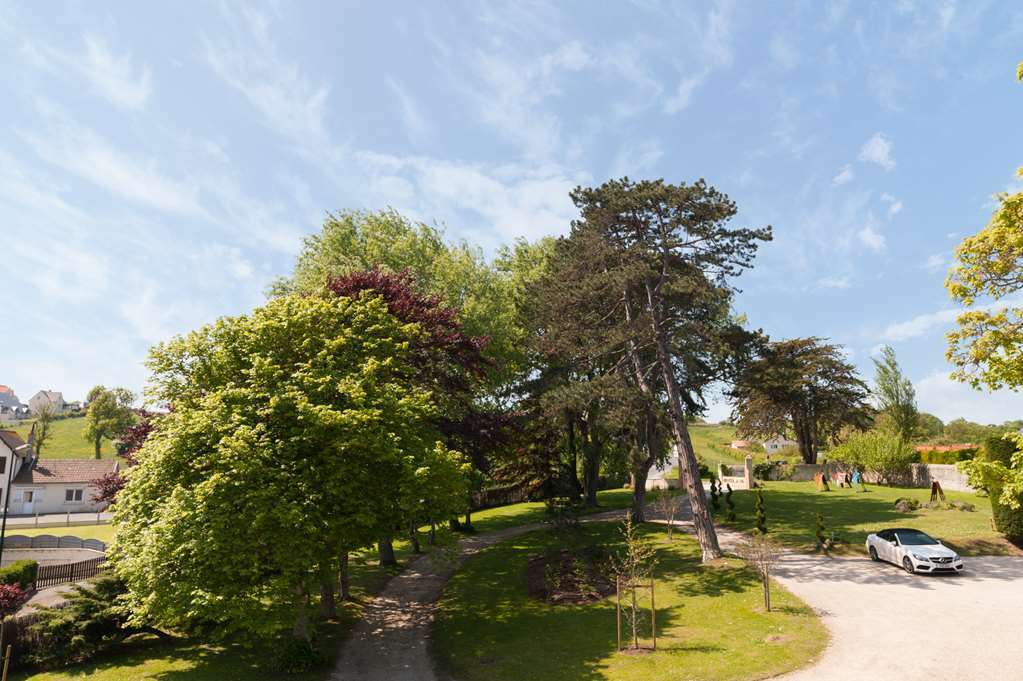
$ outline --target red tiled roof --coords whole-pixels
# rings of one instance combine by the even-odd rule
[[[0,384],[0,393],[13,393],[13,389],[8,386]]]
[[[67,459],[63,460],[39,460],[33,468],[23,467],[13,480],[14,484],[78,483],[87,483],[104,475],[118,470],[118,461],[88,459],[80,460]]]

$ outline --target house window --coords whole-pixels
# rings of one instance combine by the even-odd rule
[[[0,474],[2,474],[6,473],[6,467],[7,457],[0,457]]]
[[[78,502],[82,501],[83,497],[83,489],[79,488],[80,489],[66,489],[65,494],[65,502]]]

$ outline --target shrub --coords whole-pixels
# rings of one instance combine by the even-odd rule
[[[710,487],[710,498],[712,509],[712,511],[716,513],[719,509],[719,498],[721,495],[721,488],[717,478],[712,477]]]
[[[38,569],[38,565],[36,561],[30,560],[18,560],[5,567],[0,568],[0,584],[17,585],[23,590],[31,587],[35,582]]]
[[[756,528],[762,535],[766,535],[768,531],[766,524],[766,514],[762,489],[758,488],[756,493],[755,506]]]
[[[276,650],[270,665],[272,671],[284,674],[295,674],[307,671],[322,664],[324,660],[322,653],[311,641],[304,639],[297,639],[288,637]]]
[[[845,442],[832,449],[829,453],[832,460],[873,473],[881,484],[892,484],[901,476],[909,472],[911,463],[917,458],[916,453],[898,436],[883,431],[873,430],[853,435]]]
[[[895,510],[902,513],[906,513],[920,509],[920,502],[916,499],[899,497],[894,503]]]
[[[112,648],[140,629],[127,626],[130,611],[124,602],[126,590],[122,582],[111,576],[101,576],[91,585],[74,585],[62,607],[42,607],[37,610],[38,619],[28,627],[38,642],[26,655],[28,662],[43,668],[59,667],[86,661],[102,651]]]
[[[1018,471],[1013,469],[1013,459],[1017,452],[1017,441],[997,436],[992,436],[985,439],[983,449],[983,456],[970,461],[960,463],[959,467],[969,475],[970,484],[975,487],[985,489],[989,494],[995,528],[1009,539],[1016,541],[1023,539],[1023,499],[1018,499],[1019,503],[1018,508],[1013,508],[1003,500],[1003,488],[1011,481],[1013,474],[1018,475]]]
[[[919,462],[923,464],[955,464],[972,459],[978,451],[978,448],[970,448],[950,451],[930,450],[924,450],[919,452]]]
[[[767,461],[754,464],[753,469],[753,474],[756,479],[763,480],[770,480],[772,473],[777,466],[776,462],[765,462]]]
[[[26,593],[21,587],[16,584],[0,584],[0,616],[5,617],[15,612],[25,599]]]
[[[726,520],[729,522],[733,522],[736,520],[735,505],[732,499],[733,491],[729,483],[726,486],[727,490],[725,494],[726,516]]]

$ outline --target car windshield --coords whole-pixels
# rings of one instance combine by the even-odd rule
[[[912,530],[910,531],[902,531],[895,533],[901,544],[910,546],[929,545],[938,544],[937,540],[924,533],[919,531]]]

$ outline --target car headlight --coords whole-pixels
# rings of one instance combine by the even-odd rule
[[[913,553],[913,557],[920,561],[926,562],[930,562],[928,557]]]

